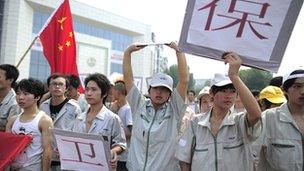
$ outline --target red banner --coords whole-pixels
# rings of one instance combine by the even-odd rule
[[[31,141],[32,139],[32,137],[24,135],[17,135],[10,133],[4,132],[0,132],[0,170],[4,170],[13,160],[14,158],[24,150]]]
[[[70,9],[69,0],[64,0],[62,4],[58,8],[49,19],[48,21],[38,36],[40,37],[41,43],[43,47],[43,52],[48,61],[51,68],[51,73],[55,73],[72,74],[79,76],[76,59],[76,43],[74,35],[72,15]]]

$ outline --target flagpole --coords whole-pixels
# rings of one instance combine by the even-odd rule
[[[21,63],[24,59],[26,55],[34,44],[38,37],[39,36],[36,36],[31,43],[25,52],[20,59],[17,65],[16,64],[17,69]]]

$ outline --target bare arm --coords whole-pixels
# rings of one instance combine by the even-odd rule
[[[131,56],[132,52],[137,51],[145,47],[146,46],[143,46],[139,47],[138,44],[132,44],[125,50],[123,58],[123,70],[124,80],[127,92],[129,92],[133,85],[133,74],[131,62]]]
[[[229,69],[228,73],[229,77],[237,91],[238,92],[242,102],[247,112],[247,118],[250,126],[254,125],[260,119],[261,115],[261,111],[259,106],[256,100],[248,88],[243,82],[240,78],[238,72],[242,62],[238,54],[234,53],[228,53],[224,58],[226,63],[229,63]]]
[[[51,118],[47,115],[45,114],[41,119],[39,122],[39,127],[41,131],[42,135],[42,144],[43,148],[42,161],[42,170],[44,171],[48,171],[50,167],[51,160],[52,154],[52,137],[51,130],[49,129],[53,128],[53,122]]]
[[[187,93],[188,79],[188,71],[186,59],[185,54],[182,52],[180,50],[176,42],[171,42],[169,46],[170,47],[176,51],[177,62],[178,66],[178,71],[179,81],[176,88],[182,98],[185,99]]]
[[[191,169],[191,165],[188,163],[181,161],[179,161],[179,163],[181,171],[190,171]]]
[[[10,132],[13,130],[11,130],[14,123],[17,117],[17,115],[15,115],[10,117],[9,116],[8,123],[7,121],[5,132]]]
[[[133,125],[128,125],[126,129],[125,128],[125,133],[126,139],[130,139],[131,138],[132,126]]]

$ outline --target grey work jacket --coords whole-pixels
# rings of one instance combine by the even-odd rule
[[[155,111],[150,99],[145,98],[134,84],[127,97],[132,112],[133,124],[131,141],[127,164],[128,169],[134,171],[174,171],[178,170],[178,161],[174,156],[177,146],[178,136],[181,120],[185,112],[186,105],[176,89],[173,91],[169,101],[167,102],[156,111]]]
[[[261,129],[261,121],[257,122],[253,127],[249,127],[247,122],[246,115],[242,113],[237,114],[228,112],[223,120],[219,130],[216,136],[212,134],[211,130],[210,119],[211,110],[205,114],[201,114],[194,116],[189,125],[186,129],[179,141],[179,145],[176,156],[179,160],[191,164],[191,171],[221,171],[225,170],[230,171],[248,171],[253,170],[253,161],[251,151],[251,143],[260,135]]]
[[[76,118],[77,116],[81,114],[81,110],[78,104],[73,100],[69,100],[62,108],[54,120],[54,128],[57,128],[65,130],[70,130],[72,126],[73,122]],[[50,107],[51,99],[48,99],[40,105],[40,109],[50,116],[51,116]]]
[[[86,128],[86,124],[87,112],[85,112],[78,116],[76,120],[75,120],[73,124],[72,131],[77,132],[94,134],[98,134],[102,135],[104,140],[110,144],[111,148],[115,146],[119,146],[123,149],[126,149],[126,141],[125,134],[124,132],[122,123],[118,115],[115,114],[104,106],[103,106],[99,113],[96,116],[93,120],[90,128],[87,132]]]
[[[5,130],[6,125],[7,121],[7,119],[11,116],[16,115],[21,113],[21,109],[17,103],[16,99],[16,95],[13,89],[11,89],[5,97],[0,104],[0,130]]]
[[[292,116],[288,107],[287,103],[285,103],[279,107],[270,109],[263,112],[262,119],[263,117],[263,125],[264,127],[261,140],[257,142],[262,143],[258,145],[261,146],[261,151],[254,151],[260,155],[260,160],[258,164],[258,170],[266,170],[273,171],[277,170],[288,171],[304,171],[303,155],[304,157],[304,134],[301,133],[295,121]]]

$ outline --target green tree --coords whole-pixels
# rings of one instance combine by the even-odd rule
[[[177,65],[175,64],[173,65],[172,65],[168,68],[164,70],[164,74],[165,73],[169,75],[173,78],[173,85],[175,88],[179,80],[178,75]],[[194,89],[195,81],[193,75],[193,73],[189,73],[189,78],[188,89],[194,90],[192,89]],[[188,66],[188,71],[186,72],[189,72],[189,68]]]
[[[256,90],[260,90],[267,86],[268,85],[271,78],[272,78],[272,74],[270,72],[257,69],[252,68],[250,69],[246,69],[242,70],[241,69],[239,73],[241,78],[248,88],[251,90],[255,89]]]

